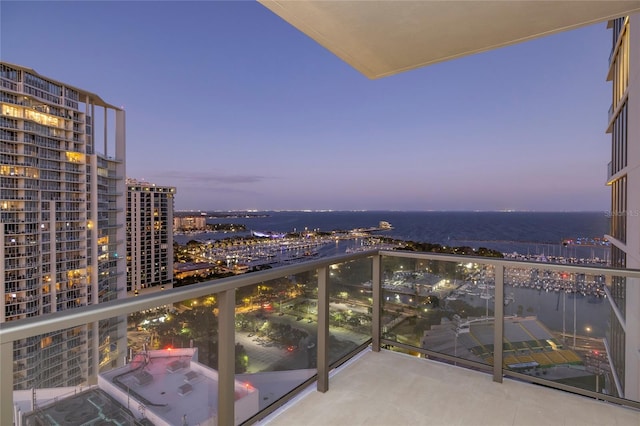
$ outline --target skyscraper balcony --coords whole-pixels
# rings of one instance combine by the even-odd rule
[[[127,320],[127,335],[115,340],[94,342],[100,353],[91,355],[103,373],[97,378],[97,365],[78,394],[93,382],[121,404],[134,417],[145,417],[157,424],[177,424],[171,413],[187,414],[187,424],[209,421],[222,425],[261,421],[283,424],[395,423],[492,424],[561,423],[637,424],[640,420],[640,401],[613,372],[608,333],[610,321],[625,321],[610,295],[611,283],[625,278],[627,285],[639,285],[640,271],[570,264],[513,261],[496,258],[388,251],[368,251],[306,262],[25,319],[0,324],[0,358],[14,361],[16,373],[24,369],[24,342],[50,346],[49,335],[80,327],[91,342],[99,337],[93,324]],[[4,367],[0,373],[0,424],[12,424],[14,412],[26,413],[23,395],[14,389],[14,370]],[[64,390],[35,388],[36,411],[33,416],[44,415],[58,403],[64,404]],[[166,359],[167,369],[158,367]]]

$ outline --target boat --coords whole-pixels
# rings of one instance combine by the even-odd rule
[[[362,228],[358,228],[351,230],[351,233],[366,233],[378,231],[385,231],[392,230],[394,229],[392,225],[388,222],[386,221],[380,221],[377,227]]]
[[[261,232],[263,231],[255,231],[251,231],[252,236],[262,238],[269,238],[280,239],[285,237],[287,233],[278,233],[271,231]]]

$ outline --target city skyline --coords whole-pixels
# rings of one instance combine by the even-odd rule
[[[127,112],[127,176],[162,185],[177,186],[176,210],[463,210],[608,211],[610,191],[604,184],[612,140],[604,132],[612,88],[605,78],[611,36],[604,23],[378,80],[369,80],[256,2],[81,2],[2,2],[2,59],[101,94],[107,102],[118,101]],[[77,49],[77,60],[55,61],[57,49]],[[75,25],[46,25],[52,22],[71,22]]]

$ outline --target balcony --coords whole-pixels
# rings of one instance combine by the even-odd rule
[[[106,321],[127,321],[128,333],[97,342],[103,350],[87,371],[98,371],[98,361],[103,368],[92,392],[107,392],[126,406],[128,397],[145,410],[130,411],[157,424],[206,423],[225,425],[262,421],[274,424],[340,424],[344,423],[405,424],[433,422],[443,424],[477,424],[480,419],[491,419],[491,424],[585,424],[638,424],[640,416],[638,396],[624,390],[624,379],[614,372],[621,355],[612,350],[616,324],[625,322],[610,289],[623,283],[630,289],[639,284],[640,271],[570,264],[511,261],[497,258],[374,250],[305,262],[267,270],[0,324],[0,358],[13,359],[13,343],[78,327],[101,330]],[[13,370],[0,370],[0,424],[11,424],[14,402],[22,404],[20,392],[13,393]],[[54,390],[36,390],[37,414],[47,414]],[[626,369],[637,372],[636,360],[627,360]],[[125,331],[120,326],[95,335]],[[189,406],[188,419],[182,417]],[[309,391],[311,385],[321,392]]]
[[[378,353],[367,351],[336,371],[330,378],[330,390],[325,393],[307,391],[302,397],[265,419],[264,424],[276,426],[283,425],[335,425],[346,424],[399,425],[433,424],[450,425],[470,425],[489,424],[496,425],[561,424],[607,424],[632,425],[640,422],[640,412],[611,405],[555,390],[506,379],[499,385],[491,381],[483,373],[383,350]]]

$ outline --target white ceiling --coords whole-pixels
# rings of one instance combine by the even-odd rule
[[[505,0],[440,0],[434,1],[376,0],[257,0],[263,5],[345,61],[369,78],[377,78],[455,58],[496,48],[633,13],[640,12],[640,1],[590,0],[560,0],[556,1],[536,0],[509,1]]]

